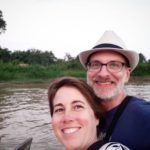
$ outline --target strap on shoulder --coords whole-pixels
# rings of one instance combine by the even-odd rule
[[[117,123],[117,122],[119,119],[124,110],[128,104],[132,96],[126,96],[125,98],[120,105],[117,110],[109,127],[106,134],[105,138],[102,140],[106,141],[110,141],[110,138]]]

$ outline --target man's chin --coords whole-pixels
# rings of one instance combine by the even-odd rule
[[[98,94],[99,99],[100,97],[100,102],[107,102],[112,100],[114,98],[109,96],[110,97],[107,96],[99,96]]]
[[[95,88],[94,90],[95,94],[100,98],[100,100],[104,102],[105,101],[110,101],[115,98],[115,97],[117,94],[117,92],[111,92],[110,94],[110,91],[108,92],[101,91],[103,92],[97,91]]]

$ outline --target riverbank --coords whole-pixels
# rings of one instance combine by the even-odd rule
[[[0,62],[0,82],[10,82],[14,81],[25,82],[27,81],[32,82],[41,82],[51,79],[63,76],[72,76],[80,78],[85,78],[86,76],[86,72],[81,65],[78,60],[68,61],[70,62],[63,61],[54,63],[47,65],[44,66],[44,65],[35,64],[27,65],[20,66],[20,64],[6,63]],[[131,76],[137,77],[138,76],[140,78],[135,78],[131,79],[131,81],[136,80],[137,82],[140,81],[140,83],[146,80],[146,81],[149,80],[150,76],[150,67],[149,63],[145,63],[147,64],[142,64],[137,67],[132,73]]]
[[[128,84],[150,84],[150,76],[142,77],[137,76],[139,77],[136,76],[131,76],[129,81]]]
[[[28,84],[29,87],[31,83],[32,86],[32,83],[43,84],[47,85],[49,84],[52,79],[53,81],[53,78],[49,78],[51,79],[38,79],[34,80],[36,79],[32,80],[33,79],[29,80],[19,80],[5,81],[0,81],[1,88],[4,83],[6,86],[7,82],[8,84],[12,83],[13,84],[17,84],[19,87],[19,85]],[[128,84],[150,84],[150,76],[144,77],[131,76],[129,81]],[[85,79],[86,81],[86,78],[82,78]]]

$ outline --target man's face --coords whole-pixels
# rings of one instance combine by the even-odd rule
[[[118,72],[114,72],[108,69],[108,66],[104,65],[102,65],[102,67],[101,69],[89,70],[87,72],[87,81],[89,85],[93,88],[97,96],[103,100],[110,100],[117,96],[119,96],[124,90],[124,84],[129,81],[128,80],[130,76],[130,71],[131,69],[125,65],[122,65],[122,69]],[[117,62],[126,63],[125,58],[121,55],[118,53],[111,51],[101,51],[103,52],[98,52],[93,54],[90,58],[89,62],[100,62],[101,64],[106,64],[109,62]],[[116,67],[113,63],[110,67],[114,68]],[[94,66],[96,65],[98,64],[94,64]]]

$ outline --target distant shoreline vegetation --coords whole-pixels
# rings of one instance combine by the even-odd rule
[[[0,81],[33,81],[40,80],[51,79],[62,76],[72,76],[84,78],[85,76],[85,72],[79,62],[57,62],[53,64],[48,65],[32,64],[22,64],[24,63],[19,64],[7,63],[0,62]]]
[[[33,49],[25,51],[18,51],[12,52],[7,49],[4,49],[0,48],[0,82],[11,81],[34,81],[47,80],[62,76],[73,76],[81,78],[85,78],[86,76],[86,72],[81,65],[79,61],[78,57],[75,58],[68,54],[63,58],[65,59],[60,59],[56,58],[52,51],[47,51],[43,52],[39,50]],[[150,60],[147,61],[144,56],[140,53],[140,62],[136,69],[132,72],[131,76],[138,77],[138,76],[143,77],[150,77]]]

